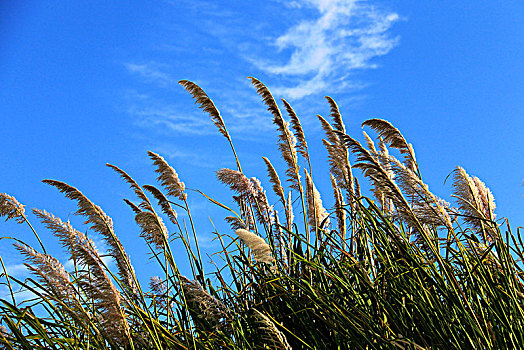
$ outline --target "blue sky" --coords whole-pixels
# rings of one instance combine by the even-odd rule
[[[233,138],[247,176],[258,176],[269,191],[261,156],[267,156],[279,166],[275,134],[270,117],[246,77],[255,76],[265,83],[277,98],[286,98],[294,107],[304,125],[313,155],[317,186],[326,193],[325,203],[330,203],[325,153],[321,143],[322,134],[315,114],[328,115],[329,108],[322,96],[331,95],[338,103],[350,134],[360,139],[362,121],[376,116],[393,122],[414,146],[424,179],[436,195],[450,201],[451,181],[443,182],[457,164],[483,180],[494,192],[498,217],[508,217],[514,228],[524,224],[523,150],[524,114],[524,3],[520,1],[376,1],[328,0],[210,1],[50,1],[5,1],[0,4],[0,191],[9,193],[28,206],[47,210],[82,227],[80,219],[72,216],[75,205],[40,180],[48,178],[62,180],[78,188],[114,218],[116,230],[136,263],[138,272],[150,273],[132,213],[120,199],[133,197],[131,190],[104,164],[108,162],[123,168],[141,184],[157,183],[146,150],[163,154],[189,188],[197,188],[222,201],[229,202],[229,192],[215,180],[215,169],[236,166],[226,143],[207,116],[200,111],[177,81],[188,78],[202,86],[220,109]],[[228,228],[221,222],[226,213],[192,191],[189,198],[202,243],[211,253],[213,224],[223,233]],[[0,235],[14,235],[34,244],[28,230],[6,222],[0,230]],[[20,262],[6,241],[0,241],[0,255],[15,271]],[[39,231],[60,258],[65,258],[48,233]]]

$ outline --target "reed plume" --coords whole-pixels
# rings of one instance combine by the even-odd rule
[[[255,229],[255,225],[256,225],[254,218],[254,214],[250,205],[250,202],[248,197],[243,195],[238,195],[240,196],[232,196],[233,200],[235,201],[237,205],[240,209],[240,214],[246,229],[250,230],[251,229]]]
[[[195,100],[195,103],[199,105],[202,110],[210,115],[215,125],[218,127],[219,131],[228,141],[234,154],[236,161],[238,170],[242,171],[239,160],[233,145],[232,140],[226,127],[223,119],[220,113],[216,107],[213,102],[204,91],[204,90],[194,83],[190,81],[186,80],[180,80],[179,82],[192,96]]]
[[[400,131],[389,122],[382,119],[372,118],[374,119],[369,119],[362,123],[362,127],[367,126],[371,127],[385,143],[389,145],[390,147],[398,149],[404,156],[404,164],[415,173],[420,176],[414,151],[412,145],[408,143]]]
[[[326,135],[327,140],[323,139],[322,141],[328,153],[328,158],[330,166],[330,171],[337,181],[338,186],[346,191],[349,203],[353,206],[354,186],[354,178],[352,172],[352,167],[349,161],[349,152],[341,137],[333,127],[322,116],[318,115],[317,116]],[[342,123],[340,124],[337,128],[346,130]]]
[[[144,238],[148,243],[154,245],[158,250],[162,250],[164,246],[165,242],[168,242],[168,231],[161,218],[153,213],[149,212],[141,212],[136,215],[135,218],[136,223],[140,226],[141,230],[140,236]]]
[[[363,173],[371,182],[373,187],[372,189],[374,193],[383,193],[385,197],[383,198],[391,199],[394,204],[398,215],[404,219],[412,227],[420,227],[420,224],[412,211],[410,206],[397,184],[390,178],[388,173],[374,155],[367,150],[357,141],[346,134],[342,136],[349,150],[350,149],[356,156],[357,162],[353,167],[361,169]]]
[[[85,236],[85,234],[74,229],[69,222],[64,222],[51,214],[41,210],[35,209],[33,212],[59,239],[63,246],[70,252],[72,260],[76,262],[85,269],[77,282],[80,288],[93,300],[101,316],[102,332],[107,335],[110,339],[115,339],[118,344],[125,344],[127,341],[128,324],[121,308],[122,299],[120,293],[106,274],[102,259],[93,241]],[[134,282],[131,282],[130,287],[134,287]]]
[[[251,232],[244,229],[237,229],[235,232],[248,247],[252,250],[256,260],[262,262],[266,263],[271,264],[275,261],[272,256],[270,247],[263,238]]]
[[[296,151],[296,139],[289,129],[289,124],[285,122],[279,109],[272,95],[264,84],[255,78],[249,77],[256,89],[258,94],[263,98],[263,102],[267,105],[268,109],[273,115],[273,123],[276,125],[279,132],[279,139],[278,146],[282,156],[287,165],[286,173],[292,188],[302,192],[300,181],[300,177]]]
[[[25,264],[30,271],[37,275],[39,279],[45,286],[50,295],[64,302],[70,301],[76,293],[75,289],[64,266],[55,258],[49,255],[40,253],[36,251],[31,247],[24,244],[14,243],[14,245],[21,254],[25,256],[25,260],[31,262]]]
[[[228,327],[230,320],[230,312],[226,306],[218,299],[210,295],[207,291],[203,289],[199,282],[195,280],[191,281],[186,277],[182,275],[180,278],[181,285],[188,305],[198,319],[204,319],[211,324],[218,328]]]
[[[24,214],[25,216],[25,211],[24,206],[19,202],[12,196],[11,196],[6,193],[0,193],[0,216],[6,216],[6,221],[10,219],[15,219],[19,223],[23,223],[25,219]]]
[[[492,242],[494,238],[495,232],[493,223],[496,217],[494,211],[496,207],[493,196],[489,188],[477,177],[471,177],[462,167],[457,166],[454,172],[454,181],[453,185],[454,189],[454,196],[457,200],[458,207],[464,216],[464,221],[478,232],[486,232],[483,238],[486,242]]]
[[[293,208],[292,193],[290,190],[288,193],[288,197],[286,203],[286,212],[287,224],[288,230],[291,230],[292,224],[293,226],[294,217]]]
[[[167,190],[167,194],[175,197],[183,201],[187,200],[187,194],[183,191],[185,191],[185,184],[179,180],[178,174],[176,172],[165,160],[164,158],[154,152],[148,151],[149,157],[153,160],[153,164],[157,167],[155,171],[159,174],[158,179],[163,187]]]
[[[68,198],[77,202],[78,209],[75,214],[87,217],[85,224],[91,224],[90,228],[101,235],[104,241],[109,248],[109,254],[115,259],[117,266],[119,275],[121,279],[134,289],[136,285],[134,282],[134,270],[131,264],[130,259],[120,241],[114,232],[112,219],[104,213],[102,209],[89,200],[84,194],[77,189],[65,183],[54,180],[43,180],[44,183],[54,186]]]
[[[177,215],[176,211],[172,208],[171,204],[161,191],[154,186],[150,185],[144,185],[143,188],[150,192],[157,200],[158,204],[161,208],[163,213],[168,216],[171,221],[175,224],[177,223]]]
[[[247,198],[255,195],[255,190],[252,182],[242,172],[230,169],[222,168],[216,172],[217,178],[219,181],[229,186],[231,190]]]
[[[329,96],[325,96],[325,97],[328,102],[330,106],[330,117],[332,118],[335,129],[336,130],[341,133],[345,134],[346,133],[346,129],[341,116],[338,106],[334,100],[330,97]]]
[[[242,198],[247,200],[253,207],[258,220],[261,224],[271,225],[273,208],[269,203],[266,195],[261,185],[259,180],[254,177],[250,179],[245,176],[242,172],[230,169],[224,168],[216,172],[218,180],[229,186],[231,190],[239,194]]]
[[[283,206],[286,218],[287,229],[290,229],[293,221],[293,216],[292,207],[289,206],[285,195],[284,189],[282,185],[278,175],[275,169],[267,157],[262,157],[265,163],[266,163],[269,179],[272,185],[273,192],[277,195]]]
[[[131,209],[135,214],[141,213],[142,211],[142,209],[138,206],[129,200],[124,198],[123,200]]]
[[[105,165],[112,169],[120,175],[129,185],[136,195],[141,201],[139,207],[150,211],[154,211],[149,200],[143,191],[141,187],[137,184],[135,180],[130,177],[126,172],[114,165],[108,163]]]
[[[230,226],[233,230],[242,229],[247,229],[246,224],[243,220],[235,216],[229,216],[225,217],[225,220]]]
[[[298,142],[296,146],[297,149],[309,163],[309,155],[308,151],[307,144],[302,126],[298,117],[291,106],[286,100],[282,99],[289,116],[290,116],[290,121],[291,127]]]
[[[257,334],[260,336],[261,343],[257,342],[256,349],[266,349],[268,348],[278,350],[292,350],[284,334],[278,329],[273,321],[268,317],[257,310],[253,308],[254,315],[260,331],[261,332]]]
[[[420,223],[430,225],[439,226],[443,226],[450,230],[453,230],[451,219],[448,212],[449,204],[436,196],[430,191],[428,185],[423,182],[411,169],[407,167],[397,159],[390,156],[389,159],[391,166],[391,171],[393,171],[398,184],[405,194],[412,198],[412,210]]]
[[[340,189],[337,185],[336,180],[330,172],[330,177],[335,199],[335,209],[337,220],[338,226],[338,230],[342,241],[345,241],[346,229],[346,216],[345,205],[343,197]]]
[[[219,111],[216,107],[213,102],[200,86],[193,82],[186,80],[180,80],[179,83],[181,85],[190,93],[195,100],[195,104],[198,104],[202,110],[210,115],[214,123],[218,128],[220,133],[230,141],[232,141],[226,127],[223,119]]]
[[[286,200],[283,186],[282,185],[278,175],[275,169],[268,158],[264,157],[262,157],[267,167],[267,168],[269,179],[272,185],[272,188],[274,192],[281,201],[284,206],[285,206]]]
[[[274,213],[273,206],[270,205],[267,198],[265,190],[262,187],[260,182],[257,178],[253,177],[249,179],[252,184],[254,192],[253,197],[252,195],[253,201],[252,203],[256,208],[255,212],[260,223],[265,223],[269,228],[273,223],[273,217]]]
[[[322,205],[322,201],[320,197],[320,194],[316,188],[308,172],[304,169],[306,178],[306,185],[307,211],[307,215],[309,223],[312,229],[325,227],[329,226],[329,221],[328,217],[329,215],[326,210]]]
[[[97,310],[102,317],[101,321],[102,331],[108,339],[115,339],[117,344],[123,345],[127,344],[127,335],[129,331],[129,326],[122,310],[122,298],[120,293],[108,277],[102,264],[102,259],[92,240],[91,240],[78,231],[75,239],[74,246],[70,248],[72,254],[81,266],[85,266],[88,270],[77,281],[80,287],[94,302]]]
[[[152,296],[157,304],[163,309],[167,309],[167,304],[168,292],[166,284],[159,276],[151,276],[149,284],[150,288],[153,295]]]

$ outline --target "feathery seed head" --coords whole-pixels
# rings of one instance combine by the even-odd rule
[[[90,228],[94,231],[100,234],[109,248],[109,253],[115,260],[118,268],[119,276],[131,286],[134,288],[133,278],[134,272],[129,257],[120,241],[114,232],[112,219],[98,206],[92,202],[81,192],[77,189],[65,183],[54,180],[43,180],[44,183],[54,186],[68,198],[77,202],[78,209],[76,212],[77,215],[82,215],[87,217],[86,224],[91,224]]]
[[[144,185],[143,188],[149,191],[157,200],[161,208],[163,213],[167,215],[172,222],[176,224],[177,222],[177,214],[167,199],[161,191],[155,187],[151,185]]]
[[[168,191],[167,194],[178,198],[183,201],[187,199],[187,194],[183,191],[185,191],[185,184],[179,180],[178,175],[174,169],[167,162],[164,158],[154,152],[148,151],[148,156],[153,160],[153,164],[158,168],[155,171],[159,174],[158,179],[163,187]]]
[[[218,180],[230,187],[230,189],[236,192],[242,196],[247,196],[245,197],[254,196],[256,193],[253,184],[242,172],[235,170],[224,168],[216,172]]]
[[[284,190],[282,186],[281,182],[275,169],[267,157],[262,157],[264,161],[266,164],[270,182],[272,183],[273,187],[272,187],[274,192],[279,198],[284,205],[286,201]]]
[[[237,229],[235,232],[248,247],[252,250],[256,260],[262,262],[270,264],[274,262],[274,259],[271,253],[271,249],[269,245],[265,241],[263,238],[251,232],[244,229]]]
[[[167,290],[165,283],[159,276],[152,276],[150,279],[150,286],[151,290],[157,294],[163,295]]]
[[[263,99],[264,103],[268,106],[268,110],[273,114],[273,123],[276,125],[279,132],[279,139],[278,146],[282,156],[288,167],[286,171],[288,178],[287,180],[291,183],[291,187],[297,190],[301,188],[300,181],[299,166],[298,166],[296,145],[297,141],[295,137],[289,128],[289,124],[285,122],[279,109],[273,97],[265,85],[258,80],[252,77],[248,77],[256,88],[258,93]]]
[[[481,231],[483,227],[488,227],[486,240],[492,241],[494,233],[492,225],[483,220],[489,220],[494,221],[496,217],[494,210],[496,206],[494,200],[494,198],[489,188],[477,177],[471,177],[462,167],[457,166],[454,175],[454,195],[457,199],[457,203],[460,210],[465,215],[464,220],[477,230]]]
[[[153,213],[149,212],[142,212],[135,215],[135,220],[140,227],[141,228],[141,232],[140,236],[144,238],[149,244],[153,244],[157,249],[162,250],[164,246],[164,242],[168,241],[168,231],[161,218]]]
[[[330,105],[330,115],[333,121],[333,125],[334,125],[336,130],[342,133],[346,133],[345,125],[344,124],[338,107],[336,103],[331,97],[327,96],[325,96],[325,97]]]
[[[230,320],[230,312],[226,306],[221,301],[210,295],[207,291],[203,289],[199,282],[195,280],[193,282],[184,276],[180,276],[181,285],[183,289],[186,300],[191,309],[195,312],[197,316],[204,319],[219,328],[227,327]]]
[[[235,216],[228,216],[224,218],[226,219],[225,220],[230,226],[233,230],[241,229],[245,229],[247,228],[246,225],[243,220]]]
[[[25,210],[24,208],[25,206],[18,202],[14,197],[9,195],[5,193],[0,193],[0,216],[6,216],[6,221],[10,219],[15,219],[19,223],[23,223],[25,219],[24,218]]]
[[[150,201],[144,193],[141,187],[136,183],[134,179],[129,176],[126,172],[114,165],[107,163],[106,165],[118,173],[130,186],[141,201],[139,207],[151,211],[153,211]]]
[[[46,286],[46,290],[55,297],[62,299],[69,299],[74,295],[75,291],[68,274],[62,264],[55,258],[49,255],[39,253],[29,246],[18,243],[14,243],[15,248],[32,264],[25,264],[29,269],[38,276],[41,282]]]
[[[195,104],[198,104],[202,110],[210,115],[214,123],[218,128],[221,134],[229,140],[231,140],[222,117],[213,102],[204,91],[203,89],[193,82],[186,80],[180,80],[179,83],[181,85],[190,93],[195,100]]]
[[[273,321],[268,317],[262,313],[255,309],[253,309],[256,321],[258,324],[258,328],[261,332],[260,336],[263,343],[260,348],[265,350],[267,345],[269,348],[277,350],[290,350],[292,349],[287,340],[284,334],[278,329]]]
[[[255,208],[255,212],[259,221],[268,225],[271,225],[273,220],[273,206],[269,205],[265,190],[262,187],[260,182],[257,178],[253,177],[250,180],[252,184],[254,192],[252,199],[252,203]]]
[[[309,224],[313,229],[317,227],[322,228],[321,225],[323,223],[322,227],[327,227],[329,224],[329,218],[324,223],[324,221],[329,215],[325,208],[322,205],[322,201],[320,197],[320,194],[313,183],[312,179],[308,172],[304,169],[306,177],[306,193],[308,209],[308,218]]]
[[[135,214],[142,212],[142,208],[141,210],[139,206],[138,206],[129,200],[124,198],[123,200],[132,210]]]
[[[290,230],[293,224],[294,218],[293,208],[292,193],[290,190],[288,193],[288,197],[286,203],[286,214],[287,226],[289,230]]]
[[[300,121],[298,117],[291,106],[286,100],[282,99],[283,102],[290,117],[291,125],[292,128],[297,141],[298,141],[297,149],[302,155],[305,159],[309,159],[308,149],[307,148],[307,144],[303,130]]]
[[[337,185],[336,180],[332,174],[330,174],[330,177],[335,199],[335,207],[338,225],[338,229],[342,239],[345,240],[346,226],[346,212],[343,207],[345,206],[343,197],[340,189]]]
[[[385,143],[389,145],[390,147],[398,149],[405,157],[404,164],[414,172],[417,173],[418,171],[415,155],[412,145],[408,143],[399,130],[386,120],[374,118],[375,119],[369,119],[362,123],[362,127],[367,126],[371,127]]]

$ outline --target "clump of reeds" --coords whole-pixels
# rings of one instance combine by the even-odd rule
[[[333,98],[327,97],[330,118],[318,117],[326,138],[322,140],[329,164],[328,174],[314,169],[302,123],[289,102],[282,100],[289,122],[267,87],[256,78],[249,78],[271,114],[277,130],[277,144],[283,161],[281,170],[276,161],[261,157],[267,169],[267,181],[245,175],[223,118],[212,100],[197,84],[186,80],[180,82],[210,117],[233,151],[235,169],[219,169],[216,178],[233,191],[232,204],[201,194],[230,213],[224,218],[231,228],[214,232],[222,249],[216,254],[224,263],[208,273],[204,272],[211,265],[202,260],[185,185],[173,167],[159,154],[148,152],[161,186],[141,185],[122,169],[108,164],[130,187],[138,202],[123,199],[133,212],[142,236],[162,274],[151,278],[148,288],[144,290],[109,216],[78,189],[60,181],[44,180],[74,201],[87,226],[81,230],[43,210],[33,209],[33,214],[58,238],[72,264],[63,264],[48,253],[27,218],[23,205],[10,195],[0,193],[0,216],[28,225],[41,245],[38,250],[23,242],[21,237],[11,238],[35,279],[20,280],[8,274],[2,262],[2,283],[9,291],[8,298],[0,299],[0,349],[86,349],[90,348],[137,349],[482,349],[519,348],[524,342],[524,292],[522,263],[524,252],[519,230],[513,231],[507,221],[496,221],[494,198],[487,185],[458,166],[454,172],[453,194],[456,209],[435,194],[423,180],[413,147],[400,131],[384,119],[370,119],[361,124],[377,133],[375,139],[364,132],[364,146],[345,126],[339,109]],[[171,247],[174,241],[185,249],[192,276],[179,269]],[[373,199],[361,193],[356,168],[370,182]],[[322,196],[313,179],[330,178],[332,188]],[[99,252],[90,235],[100,237],[109,249],[105,257]],[[16,300],[19,290],[32,293],[30,300]],[[272,188],[274,197],[263,190],[264,182]],[[175,207],[187,214],[178,217]]]

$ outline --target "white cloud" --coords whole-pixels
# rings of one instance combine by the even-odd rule
[[[365,2],[354,0],[302,0],[293,2],[295,7],[309,7],[315,9],[318,15],[315,19],[304,19],[297,24],[287,29],[285,33],[275,38],[273,43],[280,52],[287,49],[291,49],[291,53],[284,64],[274,64],[271,59],[251,58],[252,62],[261,69],[271,74],[291,78],[293,85],[282,85],[272,89],[277,93],[297,99],[339,86],[338,89],[348,86],[347,76],[354,70],[375,67],[371,60],[375,57],[387,54],[397,43],[397,38],[391,38],[388,34],[388,29],[400,18],[397,14],[382,11]]]

